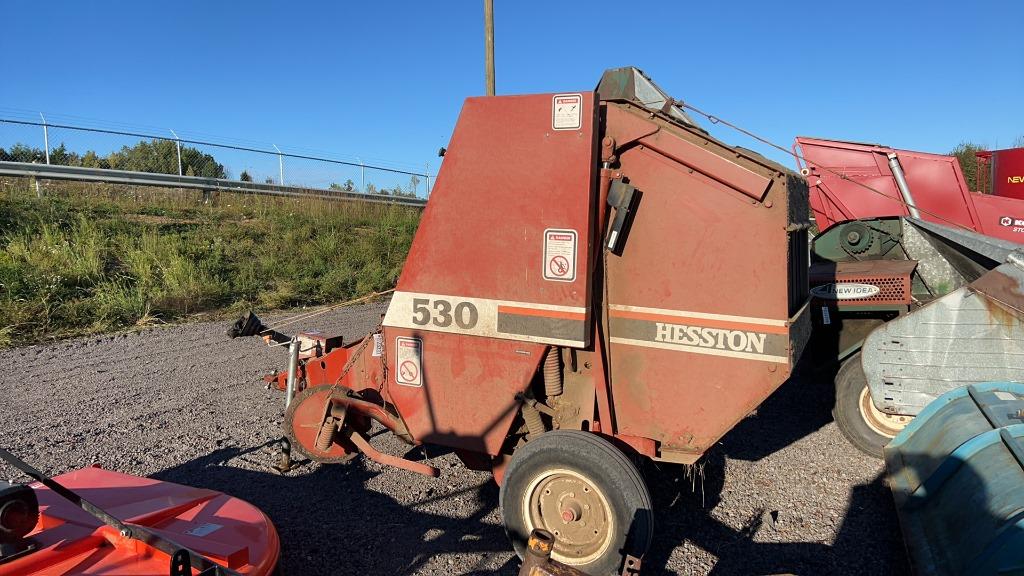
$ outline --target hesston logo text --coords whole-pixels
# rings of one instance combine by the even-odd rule
[[[752,332],[701,327],[657,322],[655,341],[707,348],[726,349],[733,351],[764,353],[766,334]]]

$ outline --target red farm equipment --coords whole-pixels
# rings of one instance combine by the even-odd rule
[[[838,222],[858,219],[897,216],[909,216],[948,226],[959,226],[986,235],[1019,243],[1024,241],[1024,163],[1011,150],[994,152],[988,157],[1000,159],[989,164],[999,170],[992,181],[998,196],[969,190],[956,157],[895,149],[876,144],[798,137],[794,145],[805,162],[798,166],[808,182],[811,208],[818,226],[821,231]]]
[[[275,575],[280,552],[278,533],[268,517],[253,505],[223,493],[119,473],[91,466],[50,478],[8,452],[0,448],[0,462],[9,464],[35,480],[33,484],[11,484],[0,480],[0,576],[264,576]]]
[[[1024,148],[1006,149],[980,152],[976,153],[977,161],[977,168],[978,187],[981,191],[1002,197],[1024,200]]]
[[[810,277],[815,335],[815,356],[824,359],[829,355],[842,362],[835,377],[836,393],[835,418],[843,434],[861,451],[880,457],[884,447],[927,403],[955,387],[985,381],[1024,381],[1024,366],[1017,360],[1024,351],[1024,295],[1020,290],[1024,223],[1024,200],[969,191],[956,157],[893,149],[877,145],[799,137],[795,142],[805,163],[800,171],[808,180],[811,208],[821,232],[813,241]]]
[[[317,462],[342,462],[360,453],[374,460],[432,476],[438,472],[427,464],[380,453],[365,438],[374,421],[409,443],[451,446],[469,468],[494,471],[507,532],[520,555],[532,530],[544,528],[556,536],[552,559],[595,574],[618,573],[627,555],[642,556],[652,537],[651,499],[634,459],[692,464],[789,377],[811,333],[808,309],[807,192],[802,177],[748,150],[726,146],[695,125],[677,104],[635,68],[607,70],[596,91],[466,99],[431,197],[381,326],[359,343],[320,342],[306,358],[298,358],[299,341],[262,325],[253,314],[242,318],[229,333],[294,342],[291,368],[271,380],[290,395],[283,431],[293,447]]]

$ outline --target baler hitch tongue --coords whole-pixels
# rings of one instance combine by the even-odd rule
[[[238,337],[251,336],[255,335],[266,329],[262,322],[254,312],[250,310],[244,314],[229,327],[226,331],[226,335],[233,339]]]
[[[243,337],[259,335],[269,342],[285,343],[291,340],[290,336],[283,334],[264,325],[256,314],[250,310],[244,314],[229,327],[225,332],[228,337],[232,339],[239,337]]]

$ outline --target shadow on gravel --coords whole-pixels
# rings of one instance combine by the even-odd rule
[[[838,365],[834,364],[826,367],[814,368],[803,366],[773,394],[762,403],[755,413],[743,420],[722,438],[720,446],[729,458],[747,461],[758,461],[813,433],[834,420],[831,411],[835,402],[834,381]]]
[[[726,458],[749,461],[760,460],[810,434],[832,421],[834,367],[816,370],[806,370],[783,384],[752,416],[745,419],[726,435],[719,444],[705,455],[700,466],[689,470],[681,466],[662,465],[650,467],[646,475],[654,501],[657,535],[650,551],[644,559],[644,574],[673,574],[665,568],[674,549],[686,541],[716,556],[718,560],[710,574],[720,575],[783,574],[809,575],[898,574],[909,573],[892,497],[881,474],[868,484],[855,486],[833,545],[817,542],[773,542],[776,522],[798,522],[784,510],[756,510],[739,531],[710,515],[719,501],[725,478]],[[779,472],[792,474],[800,471],[788,470]]]
[[[367,470],[359,460],[347,465],[309,467],[287,476],[238,468],[225,463],[252,451],[249,461],[268,457],[260,446],[249,450],[226,448],[153,475],[157,479],[221,491],[243,499],[262,509],[274,522],[282,542],[281,573],[291,576],[301,574],[411,574],[420,571],[432,557],[441,554],[464,553],[484,556],[477,566],[448,563],[452,574],[516,574],[519,564],[513,554],[495,571],[500,559],[488,559],[492,554],[509,555],[512,550],[500,525],[482,521],[498,506],[498,487],[491,481],[434,497],[423,493],[411,506],[364,486],[378,474]],[[437,504],[452,509],[454,517],[422,510]],[[403,474],[394,474],[394,483],[414,485],[421,481]]]
[[[665,568],[674,549],[686,541],[718,557],[711,575],[764,575],[775,574],[818,575],[903,574],[909,571],[891,497],[881,475],[868,484],[853,487],[850,504],[833,545],[816,542],[772,542],[776,522],[797,522],[783,510],[756,510],[738,530],[711,516],[710,512],[717,503],[723,482],[724,454],[717,450],[708,456],[703,470],[705,491],[701,494],[699,478],[695,492],[692,481],[681,467],[662,467],[647,474],[654,500],[657,535],[643,563],[645,575],[664,575],[677,573]]]

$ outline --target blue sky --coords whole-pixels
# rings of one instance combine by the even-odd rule
[[[175,2],[43,2],[10,0],[4,3],[0,53],[0,110],[40,111],[138,126],[175,128],[179,133],[277,144],[287,151],[317,151],[338,157],[384,160],[405,166],[437,168],[436,149],[447,144],[463,99],[484,92],[482,1],[418,2],[223,2],[180,0]],[[593,89],[604,68],[626,65],[639,66],[671,94],[789,147],[797,134],[870,141],[906,148],[945,153],[965,138],[991,147],[1006,147],[1024,133],[1024,48],[1018,28],[1024,20],[1024,2],[685,2],[673,3],[496,1],[497,92],[503,94]],[[737,134],[715,130],[726,142],[754,147]],[[792,166],[792,161],[770,152],[772,157]]]

